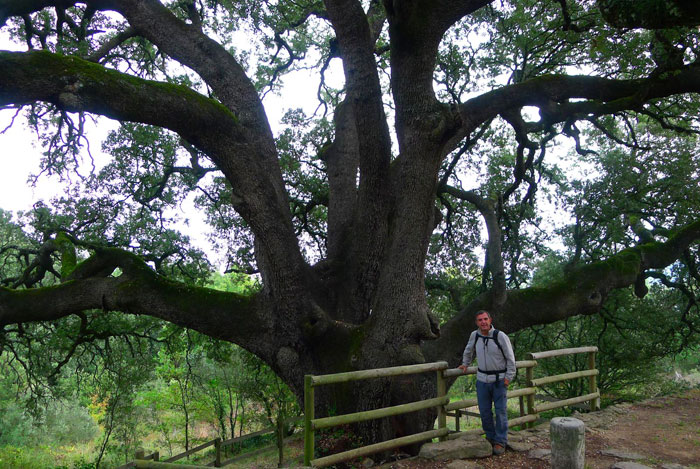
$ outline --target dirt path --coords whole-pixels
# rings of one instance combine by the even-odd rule
[[[633,462],[652,468],[663,468],[682,467],[700,469],[700,389],[695,389],[671,397],[656,399],[633,404],[624,404],[610,407],[600,412],[577,415],[586,425],[586,469],[609,469],[616,463],[632,459],[607,454],[611,449],[619,453],[635,453],[642,458]],[[382,469],[413,469],[422,468],[435,469],[448,468],[452,469],[467,468],[499,469],[508,468],[550,469],[549,458],[540,459],[532,458],[532,449],[549,450],[548,424],[544,423],[533,429],[517,433],[528,450],[520,452],[509,450],[502,456],[464,462],[460,461],[435,462],[417,459],[407,460],[384,465]]]

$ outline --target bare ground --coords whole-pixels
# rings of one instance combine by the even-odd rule
[[[624,404],[610,407],[600,412],[575,415],[586,423],[586,469],[608,469],[617,462],[629,460],[624,458],[603,454],[607,449],[628,453],[636,453],[644,458],[635,462],[654,468],[661,468],[665,464],[674,463],[687,468],[700,469],[700,389],[694,389],[669,397],[654,399],[633,404]],[[529,457],[529,451],[517,452],[509,449],[504,455],[471,461],[483,469],[509,468],[550,469],[549,459],[541,460]],[[439,469],[457,466],[451,461],[434,462],[415,458],[382,465],[382,469]],[[517,432],[536,449],[549,449],[548,422],[533,430]]]

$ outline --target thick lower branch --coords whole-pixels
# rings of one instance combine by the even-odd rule
[[[648,0],[644,1],[634,0],[597,0],[597,4],[605,20],[614,27],[625,28],[665,29],[681,26],[696,26],[700,24],[700,11],[697,7],[697,2],[693,0]]]
[[[498,328],[509,333],[535,325],[550,323],[580,314],[595,314],[600,310],[609,292],[614,289],[626,288],[635,284],[638,277],[645,269],[666,267],[680,258],[687,247],[700,239],[700,220],[679,230],[664,243],[649,243],[626,249],[604,260],[585,265],[571,272],[566,278],[547,287],[510,290],[505,303],[496,314],[494,320]],[[449,359],[452,364],[458,364],[470,330],[474,329],[474,312],[480,309],[494,310],[491,293],[487,292],[478,297],[455,317],[442,326],[440,338],[434,341],[427,341],[422,344],[424,356],[429,361]]]
[[[156,274],[135,256],[124,251],[110,250],[109,255],[101,257],[97,255],[77,267],[70,280],[55,286],[17,290],[0,288],[0,325],[29,322],[55,320],[77,312],[93,309],[150,315],[219,339],[234,342],[250,350],[259,352],[269,340],[265,339],[273,328],[262,312],[263,307],[258,296],[248,297],[233,293],[187,285],[166,279]],[[119,277],[108,276],[117,266],[123,271]],[[102,276],[85,276],[89,271]]]

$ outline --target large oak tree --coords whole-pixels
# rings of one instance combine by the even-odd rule
[[[49,209],[37,207],[34,220],[44,236],[34,250],[2,245],[21,267],[0,289],[0,325],[19,334],[23,325],[75,316],[86,329],[90,316],[112,311],[152,316],[240,345],[266,361],[300,397],[305,373],[319,374],[447,359],[457,366],[476,309],[493,310],[499,328],[509,332],[578,315],[598,313],[611,290],[631,287],[643,298],[650,275],[674,287],[683,283],[663,269],[678,264],[688,279],[698,279],[696,241],[700,236],[697,202],[698,157],[695,140],[700,83],[698,15],[687,0],[628,1],[354,0],[298,1],[0,0],[0,24],[28,46],[25,52],[0,52],[0,105],[24,109],[45,143],[45,170],[70,171],[86,115],[106,116],[123,124],[106,145],[117,161],[100,180],[78,179],[89,191],[126,194],[118,204],[105,196],[69,206],[63,216],[41,224]],[[162,225],[163,207],[198,186],[224,243],[239,254],[237,262],[260,274],[262,288],[248,296],[211,290],[176,274],[180,249],[158,245],[165,232],[139,231],[138,218]],[[334,118],[310,120],[298,113],[288,115],[289,128],[276,137],[268,121],[262,97],[279,89],[286,73],[311,63],[320,78],[319,99]],[[527,288],[531,264],[544,247],[537,215],[545,190],[557,192],[561,238],[570,256],[561,277],[545,287]],[[376,382],[323,395],[321,412],[357,410],[424,397],[433,392],[430,380]],[[566,141],[585,162],[604,154],[631,163],[605,173],[605,185],[563,179],[554,166],[567,150],[552,151]],[[469,295],[443,279],[446,267],[465,269],[481,239],[480,226],[486,226],[482,269],[458,274],[481,282]],[[366,424],[365,435],[373,440],[431,426],[431,414],[423,418]],[[445,322],[432,312],[425,295],[433,289],[449,291],[459,309]],[[324,81],[330,64],[341,62],[345,85],[337,91]],[[259,45],[255,62],[234,32],[247,28]],[[120,226],[119,204],[128,198],[135,207],[128,229]],[[628,206],[601,205],[609,197]],[[689,305],[698,305],[687,286]],[[126,173],[141,178],[128,183]]]

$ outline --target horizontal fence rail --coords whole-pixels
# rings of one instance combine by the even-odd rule
[[[397,376],[415,374],[441,370],[445,370],[448,366],[447,362],[442,361],[432,363],[391,367],[387,368],[364,370],[316,376],[310,375],[306,375],[311,377],[311,385],[315,386],[332,384],[376,378]]]
[[[201,469],[206,468],[206,466],[187,464],[177,464],[170,462],[159,462],[147,460],[135,460],[132,467],[143,469]]]
[[[312,460],[311,462],[314,466],[321,467],[330,465],[372,454],[382,451],[393,449],[399,447],[447,436],[448,432],[447,428],[433,430],[398,438],[375,444]]]
[[[582,377],[597,376],[599,372],[596,368],[595,370],[586,370],[556,375],[535,379],[531,380],[534,386],[540,386],[577,378]]]
[[[449,397],[445,396],[421,401],[373,410],[354,413],[338,416],[315,419],[311,423],[314,430],[374,419],[397,415],[435,407],[449,403]]]
[[[191,455],[197,452],[207,448],[211,446],[214,446],[219,439],[214,439],[216,440],[209,441],[187,451],[171,457],[166,459],[162,461],[166,463],[174,462],[181,459]]]
[[[581,353],[595,353],[598,351],[598,347],[594,346],[587,346],[585,347],[571,348],[554,350],[539,352],[529,353],[529,357],[533,360],[535,360],[560,356],[576,354]]]

